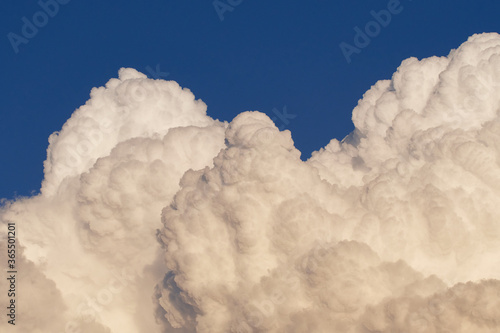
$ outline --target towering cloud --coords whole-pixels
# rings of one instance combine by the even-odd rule
[[[33,311],[34,320],[45,322],[48,315],[52,326],[59,319],[59,329],[42,326],[39,332],[98,332],[96,324],[116,332],[159,331],[154,319],[152,296],[156,284],[166,272],[156,235],[160,222],[162,208],[169,205],[173,196],[179,188],[179,180],[185,171],[212,165],[212,159],[224,145],[224,124],[207,117],[205,103],[195,99],[189,90],[180,88],[175,82],[152,80],[132,69],[121,69],[118,79],[111,79],[104,88],[94,89],[88,102],[76,111],[63,127],[60,133],[54,133],[49,139],[48,157],[45,163],[45,176],[40,195],[7,204],[1,211],[1,221],[17,223],[19,243],[24,246],[25,259],[34,269],[33,279],[39,274],[53,283],[55,291],[43,288],[37,292],[50,303],[55,296],[62,295],[65,312],[56,307],[51,310],[40,303],[40,312]],[[23,332],[32,332],[23,311],[29,309],[20,304],[18,327]],[[21,263],[19,275],[29,274]],[[20,291],[27,291],[31,287],[20,285]]]
[[[121,69],[118,79],[111,79],[105,87],[92,90],[91,99],[73,114],[59,133],[51,135],[41,195],[6,203],[0,212],[2,223],[15,222],[20,231],[18,241],[23,247],[20,270],[26,274],[19,288],[37,296],[22,300],[17,328],[24,332],[349,332],[499,332],[500,323],[500,36],[496,34],[475,35],[446,57],[404,60],[391,80],[379,81],[365,94],[353,112],[354,131],[341,142],[333,140],[304,163],[288,131],[280,131],[265,114],[245,111],[227,124],[207,117],[205,104],[174,82],[151,80],[132,69]]]

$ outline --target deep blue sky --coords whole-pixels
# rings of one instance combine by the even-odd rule
[[[208,105],[208,115],[228,121],[244,110],[259,110],[273,117],[273,108],[280,110],[286,105],[288,113],[297,116],[286,125],[278,119],[276,125],[290,129],[297,148],[308,158],[311,152],[324,146],[333,138],[341,139],[352,130],[351,112],[365,91],[378,80],[390,78],[403,59],[413,56],[420,58],[436,55],[446,55],[474,33],[500,31],[500,3],[493,0],[463,1],[446,1],[400,0],[399,13],[392,15],[390,22],[347,62],[339,46],[343,42],[354,45],[355,26],[362,28],[374,19],[369,12],[387,9],[391,1],[350,0],[346,1],[311,0],[307,1],[222,0],[221,3],[233,3],[232,10],[224,12],[222,22],[211,1],[178,0],[122,1],[72,0],[60,6],[59,11],[24,44],[19,44],[17,54],[7,35],[12,32],[22,37],[23,17],[31,21],[42,9],[37,1],[21,1],[5,0],[0,3],[0,60],[1,72],[0,89],[2,93],[0,133],[0,197],[10,198],[38,191],[42,177],[48,135],[58,130],[75,109],[86,102],[92,87],[103,85],[109,78],[116,77],[119,67],[133,67],[147,74],[147,67],[159,67],[170,79],[191,90]]]

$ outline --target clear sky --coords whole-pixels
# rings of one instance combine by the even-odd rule
[[[492,0],[464,1],[425,1],[421,0],[381,1],[322,1],[260,1],[256,0],[182,1],[156,0],[147,1],[43,0],[38,1],[2,1],[0,5],[1,36],[0,53],[2,103],[0,129],[0,197],[9,198],[38,191],[43,175],[43,161],[46,157],[47,139],[52,132],[59,130],[71,113],[88,99],[91,88],[102,85],[117,74],[119,67],[132,67],[152,77],[174,80],[188,88],[208,105],[208,113],[211,117],[229,121],[242,111],[259,110],[274,118],[277,126],[291,130],[296,147],[302,151],[302,158],[307,159],[313,151],[325,146],[332,138],[341,139],[352,130],[351,112],[365,91],[379,79],[389,79],[403,59],[413,56],[419,58],[447,55],[450,49],[456,48],[474,33],[500,31],[500,2]]]

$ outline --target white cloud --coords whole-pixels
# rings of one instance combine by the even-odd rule
[[[133,69],[121,69],[119,79],[111,79],[105,87],[93,89],[90,100],[73,114],[58,135],[51,135],[41,195],[7,204],[0,212],[3,222],[16,222],[24,254],[18,254],[24,270],[38,282],[31,288],[26,280],[20,280],[19,290],[34,292],[37,296],[23,301],[30,305],[19,309],[19,330],[45,332],[65,329],[69,332],[391,332],[401,330],[412,332],[495,332],[499,330],[500,258],[500,117],[500,35],[494,34],[475,35],[447,57],[404,60],[391,80],[379,81],[366,93],[352,114],[356,130],[341,142],[334,140],[303,163],[288,131],[280,131],[265,114],[245,111],[228,124],[207,117],[205,104],[172,81],[150,80]],[[40,299],[50,300],[51,309],[41,304]]]

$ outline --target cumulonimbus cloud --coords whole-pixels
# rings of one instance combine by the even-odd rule
[[[32,332],[353,332],[498,332],[500,325],[500,108],[500,36],[496,34],[475,35],[448,56],[405,60],[391,79],[377,82],[363,97],[353,112],[354,131],[341,142],[335,139],[304,163],[288,131],[280,131],[263,112],[243,112],[228,124],[207,117],[205,104],[172,81],[152,80],[132,69],[123,69],[103,87],[94,89],[88,102],[74,113],[59,133],[51,135],[41,194],[6,203],[0,212],[3,223],[15,222],[19,231],[21,268],[40,287],[30,289],[28,280],[20,280],[22,290],[33,290],[35,298],[23,300],[17,328]],[[50,309],[42,305],[41,298],[53,305]]]

